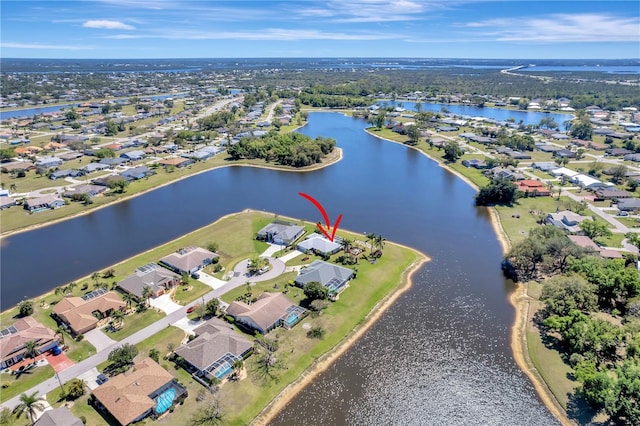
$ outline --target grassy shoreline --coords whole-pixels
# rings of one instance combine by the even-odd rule
[[[532,349],[532,343],[528,337],[527,328],[531,314],[531,302],[535,300],[528,295],[527,286],[519,285],[515,291],[509,296],[508,300],[515,310],[515,316],[511,331],[511,346],[514,359],[519,367],[529,378],[540,398],[545,405],[561,424],[566,425],[574,424],[569,418],[565,409],[554,392],[550,389],[550,385],[538,369],[531,356]],[[479,185],[470,177],[463,174],[461,170],[454,168],[452,164],[446,162],[441,156],[433,155],[434,149],[428,150],[426,143],[422,142],[417,146],[406,145],[402,139],[407,140],[408,138],[398,135],[396,140],[377,134],[370,129],[366,129],[368,133],[379,139],[398,144],[414,149],[438,163],[439,166],[446,169],[460,178],[475,189],[479,191]],[[488,207],[491,219],[491,224],[502,247],[504,254],[510,249],[515,236],[506,232],[502,218],[497,208]]]
[[[5,237],[34,230],[43,227],[92,213],[101,209],[133,198],[197,175],[214,170],[226,167],[254,167],[282,171],[301,173],[317,170],[330,166],[342,160],[343,156],[342,149],[336,147],[333,153],[329,154],[321,163],[310,166],[295,169],[290,167],[269,164],[262,160],[242,160],[229,164],[225,164],[226,158],[213,159],[203,165],[206,165],[192,172],[186,169],[183,174],[174,173],[176,177],[164,179],[155,186],[143,188],[134,193],[122,194],[105,201],[108,196],[102,196],[95,199],[95,203],[89,207],[83,206],[78,203],[73,203],[60,209],[43,212],[34,214],[36,218],[44,218],[45,222],[26,225],[10,225],[14,227],[5,231],[7,224],[6,216],[2,221],[2,230],[0,234],[0,241]],[[50,214],[61,216],[47,221],[46,216]],[[162,172],[155,176],[165,177],[169,174]],[[16,213],[26,215],[22,210]],[[4,213],[13,213],[8,209]],[[14,209],[21,210],[16,207]]]
[[[306,319],[303,321],[326,328],[325,338],[321,340],[308,338],[301,323],[289,331],[276,331],[286,346],[287,369],[282,372],[279,381],[259,385],[252,379],[227,383],[221,392],[230,394],[225,403],[229,406],[225,424],[264,424],[278,412],[280,408],[356,341],[404,291],[410,288],[412,274],[429,260],[427,256],[409,247],[387,242],[384,249],[384,254],[375,265],[362,260],[358,266],[358,276],[341,295],[321,316]],[[220,244],[221,263],[229,267],[237,262],[239,257],[248,257],[252,252],[265,250],[262,245],[256,246],[253,237],[257,229],[274,219],[273,214],[246,209],[241,212],[230,214],[170,242],[151,249],[111,266],[117,270],[114,280],[128,274],[135,266],[181,246],[192,244],[202,245],[213,238]],[[181,424],[198,405],[194,403],[176,408],[176,415],[181,417],[165,419],[170,424]],[[338,235],[364,241],[364,235],[340,229]],[[37,299],[61,298],[52,291]],[[308,232],[314,230],[314,223],[302,222]],[[1,314],[7,321],[10,314],[16,313],[14,308]],[[93,278],[88,276],[78,281],[79,286]],[[295,258],[287,264],[300,264],[300,258]],[[125,317],[125,323],[134,323],[135,318]],[[188,380],[188,375],[176,372],[181,379]],[[300,223],[300,220],[279,216],[277,217]],[[249,369],[254,361],[250,357],[247,363]],[[165,342],[160,342],[158,348],[162,350]],[[82,407],[76,407],[80,414]]]

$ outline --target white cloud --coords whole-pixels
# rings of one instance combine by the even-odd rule
[[[331,0],[321,7],[311,7],[298,9],[295,13],[302,17],[330,18],[331,22],[342,23],[363,23],[409,21],[421,20],[426,17],[426,13],[451,7],[454,2],[399,0]]]
[[[107,20],[90,20],[85,22],[84,22],[82,26],[88,28],[110,29],[117,30],[132,30],[136,28],[132,26],[119,21]]]
[[[315,30],[295,30],[274,28],[272,29],[256,30],[255,32],[245,31],[223,31],[217,32],[186,30],[165,30],[156,34],[141,34],[135,35],[125,34],[121,34],[106,36],[103,38],[116,39],[154,38],[161,39],[190,40],[261,40],[288,41],[311,40],[326,40],[359,41],[394,39],[398,39],[404,37],[396,34],[385,34],[369,32],[355,33],[333,32],[327,32]]]
[[[494,19],[463,24],[466,28],[488,29],[483,34],[499,41],[523,41],[557,43],[568,42],[637,42],[640,38],[640,19],[636,17],[621,17],[608,14],[556,14],[543,17],[529,17]]]
[[[83,45],[54,45],[34,43],[25,43],[1,42],[0,47],[4,48],[27,49],[44,49],[49,50],[53,49],[60,50],[88,50],[95,49],[95,46]]]

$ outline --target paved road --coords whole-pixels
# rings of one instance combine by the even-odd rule
[[[116,347],[126,343],[134,345],[155,334],[186,317],[189,304],[180,308],[154,323],[119,342],[107,344],[95,355],[68,368],[58,374],[60,381],[64,383],[77,377],[84,376],[99,364],[107,360],[109,352]],[[201,300],[205,303],[224,294],[229,291],[245,284],[248,280],[253,282],[269,280],[282,274],[285,270],[285,264],[281,260],[269,258],[272,267],[270,271],[258,276],[251,276],[246,272],[247,260],[241,261],[234,269],[234,277],[219,288],[204,295]],[[54,377],[24,392],[30,394],[37,391],[39,395],[43,395],[59,387],[58,380]],[[12,409],[20,403],[18,395],[2,404],[2,406]]]

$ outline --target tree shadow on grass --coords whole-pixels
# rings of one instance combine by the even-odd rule
[[[570,394],[568,400],[566,409],[568,417],[579,425],[600,426],[605,426],[611,424],[607,421],[602,421],[596,418],[599,413],[591,407],[589,403],[577,392],[574,394]]]

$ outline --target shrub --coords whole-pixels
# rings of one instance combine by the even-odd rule
[[[322,339],[323,339],[326,332],[322,327],[318,326],[311,328],[307,333],[307,337],[311,338]]]

